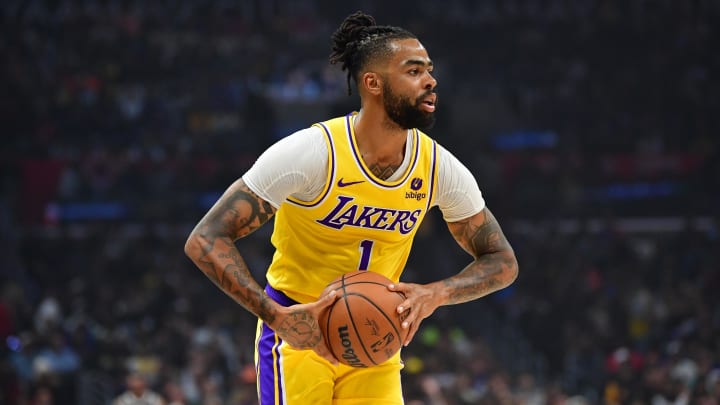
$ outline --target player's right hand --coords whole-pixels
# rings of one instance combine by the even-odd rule
[[[338,296],[334,290],[328,294],[322,295],[318,300],[312,303],[304,304],[298,304],[287,307],[283,307],[277,314],[277,316],[271,326],[278,336],[291,346],[298,349],[311,349],[334,365],[338,365],[338,360],[334,357],[328,348],[323,337],[319,322],[319,317],[321,312],[334,303]]]

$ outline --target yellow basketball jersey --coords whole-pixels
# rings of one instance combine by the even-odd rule
[[[374,176],[360,157],[353,129],[354,113],[316,124],[325,133],[329,157],[326,186],[315,200],[307,202],[289,198],[281,205],[276,214],[273,234],[271,240],[276,250],[267,274],[269,284],[297,302],[304,303],[315,301],[327,284],[338,276],[351,271],[364,270],[377,272],[397,282],[406,264],[417,229],[431,205],[437,182],[437,146],[434,140],[417,130],[413,130],[410,163],[398,181],[387,182]]]

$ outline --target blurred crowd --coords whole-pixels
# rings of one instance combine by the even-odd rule
[[[8,1],[0,5],[0,69],[0,114],[4,136],[0,157],[0,404],[127,404],[128,398],[141,397],[148,403],[196,405],[256,403],[253,352],[255,319],[217,290],[181,252],[186,235],[222,190],[245,171],[265,147],[298,128],[357,109],[356,91],[349,97],[343,72],[327,63],[330,35],[346,15],[359,8],[376,16],[380,24],[401,25],[417,34],[434,60],[439,84],[438,124],[430,133],[469,166],[518,255],[521,276],[511,287],[482,300],[437,311],[403,354],[406,403],[415,405],[494,404],[590,404],[720,404],[720,222],[720,137],[720,3],[712,0],[677,1],[521,0],[380,2],[367,0],[351,4],[326,0],[171,1],[107,0]],[[425,283],[455,273],[470,260],[449,236],[437,212],[422,227],[403,280]],[[260,283],[271,254],[268,226],[237,243]],[[641,216],[646,222],[621,222]]]

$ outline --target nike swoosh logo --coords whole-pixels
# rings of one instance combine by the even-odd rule
[[[343,178],[342,178],[338,180],[337,185],[339,187],[344,187],[356,184],[362,183],[365,181],[363,180],[357,181],[343,182]]]

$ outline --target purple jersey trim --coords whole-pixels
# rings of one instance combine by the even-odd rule
[[[382,188],[393,189],[403,186],[404,184],[413,172],[419,160],[419,153],[420,141],[418,133],[416,129],[413,129],[413,140],[415,144],[415,151],[412,162],[406,173],[405,177],[398,181],[397,184],[388,184],[378,181],[372,173],[368,172],[365,167],[360,156],[359,152],[356,148],[353,138],[352,121],[352,115],[346,115],[346,129],[351,150],[358,165],[365,176],[369,180],[374,184]]]
[[[258,375],[258,386],[260,405],[275,405],[276,394],[280,405],[284,404],[283,397],[284,397],[283,390],[282,377],[279,372],[281,368],[281,355],[279,350],[282,340],[277,337],[274,331],[263,321],[261,335],[258,341],[258,363],[256,371]],[[276,290],[267,284],[265,291],[273,300],[284,306],[290,306],[298,303],[280,291]],[[275,370],[279,371],[276,379]]]

